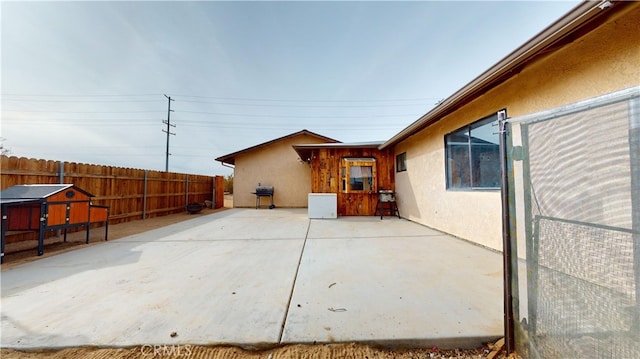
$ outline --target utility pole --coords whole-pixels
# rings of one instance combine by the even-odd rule
[[[176,127],[176,125],[175,124],[171,124],[170,115],[173,110],[171,110],[171,101],[175,101],[171,97],[166,95],[164,95],[168,100],[168,107],[167,120],[162,123],[167,125],[167,130],[161,130],[167,134],[166,143],[166,155],[165,168],[165,172],[168,172],[169,160],[170,153],[169,150],[169,139],[170,135],[175,135],[175,133],[170,132],[170,128],[172,127]]]

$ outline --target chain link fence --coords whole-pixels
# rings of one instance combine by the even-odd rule
[[[516,214],[516,224],[512,228],[513,247],[518,252],[512,256],[516,349],[525,358],[640,358],[640,103],[640,88],[634,88],[546,112],[510,120],[510,143],[509,154],[515,188],[510,194],[511,211]]]

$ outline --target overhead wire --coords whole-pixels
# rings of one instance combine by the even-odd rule
[[[367,130],[372,135],[398,129],[397,122],[415,117],[415,113],[405,113],[425,106],[428,99],[320,100],[249,98],[183,95],[171,95],[176,102],[172,109],[171,119],[183,135],[188,135],[188,129],[204,129],[200,132],[207,132],[211,129],[220,129],[220,133],[236,130],[246,134],[266,135],[305,128],[315,131],[326,132]],[[0,94],[2,119],[3,125],[11,126],[20,125],[32,127],[88,127],[94,132],[101,128],[124,127],[146,132],[161,126],[166,117],[166,102],[162,94],[85,95],[57,94]],[[77,143],[69,147],[48,149],[47,154],[57,156],[74,156],[88,153],[109,153],[109,157],[156,158],[165,146],[118,146],[119,151],[110,151],[114,147]],[[172,145],[171,158],[212,158],[208,151],[200,146],[179,145]],[[26,145],[21,148],[41,148],[36,145]],[[401,113],[396,113],[399,109],[406,109]],[[232,111],[218,111],[224,108]]]
[[[0,97],[12,96],[17,97],[141,97],[158,96],[162,96],[162,93],[156,94],[152,93],[148,94],[91,94],[27,94],[5,93],[1,93]]]
[[[289,104],[285,105],[281,104],[261,103],[241,103],[219,102],[208,101],[186,100],[178,100],[182,103],[192,103],[207,104],[218,105],[235,106],[258,107],[276,107],[299,108],[355,108],[388,107],[396,107],[419,106],[424,106],[424,103],[408,104],[386,104],[364,105],[354,105],[318,104]]]
[[[384,111],[373,113],[362,113],[349,111],[340,113],[339,109],[372,109],[379,108],[416,107],[425,108],[424,103],[410,103],[417,101],[426,101],[432,98],[420,98],[333,100],[318,100],[224,97],[177,94],[173,95],[178,105],[173,107],[173,123],[182,128],[205,128],[210,127],[247,130],[286,129],[299,126],[326,129],[354,130],[365,128],[370,131],[399,128],[391,120],[410,120],[423,111],[411,113],[391,113]],[[156,100],[139,99],[160,94],[113,94],[107,95],[85,94],[81,95],[61,94],[1,94],[3,101],[21,103],[61,103],[72,107],[64,109],[39,106],[35,109],[26,109],[2,108],[3,122],[32,126],[47,125],[104,127],[108,126],[149,127],[156,126],[164,120],[165,110],[121,109],[102,110],[103,105],[121,102],[122,104],[164,102],[164,99]],[[198,104],[239,107],[261,107],[280,108],[285,112],[277,113],[260,113],[190,109],[188,104]],[[385,119],[384,124],[372,120],[364,126],[360,123],[317,121],[312,124],[303,120],[348,120],[350,119]],[[302,108],[337,110],[332,113],[314,111],[298,114],[286,113],[289,108],[293,109]],[[87,116],[104,114],[128,114],[127,118],[104,118]],[[74,103],[84,106],[94,104],[99,110],[79,110],[72,108]],[[158,114],[158,118],[134,118],[135,114]],[[57,114],[56,118],[46,117],[33,117],[27,114]],[[302,120],[292,125],[288,119]],[[199,115],[210,116],[206,119],[197,119]],[[73,115],[85,115],[81,119]],[[24,115],[16,117],[18,113]]]
[[[175,94],[172,96],[181,97],[186,97],[208,99],[222,100],[229,101],[227,100],[242,101],[253,101],[276,102],[290,102],[327,103],[356,102],[389,102],[412,101],[422,101],[437,100],[440,98],[408,98],[386,99],[315,99],[308,100],[300,99],[285,99],[263,98],[250,98],[228,97],[202,96],[194,95]]]
[[[29,102],[52,103],[145,103],[158,102],[163,103],[166,101],[158,100],[135,100],[131,99],[115,100],[62,100],[58,99],[54,100],[50,99],[13,99],[9,98],[9,99],[4,98],[3,101],[20,102]]]

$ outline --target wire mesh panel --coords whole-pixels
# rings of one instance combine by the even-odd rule
[[[526,277],[514,281],[527,287],[515,292],[525,296],[515,303],[527,303],[526,311],[514,308],[520,317],[518,325],[524,334],[516,337],[520,342],[527,341],[524,357],[553,358],[640,358],[640,305],[638,296],[640,279],[640,220],[638,204],[640,177],[640,134],[636,126],[640,121],[640,90],[620,100],[588,104],[569,109],[559,109],[555,115],[548,112],[538,117],[533,116],[519,122],[523,151],[522,180],[526,235],[517,239],[526,241],[525,251],[517,256],[526,259]]]
[[[633,321],[636,301],[634,286],[633,247],[632,231],[546,217],[536,217],[534,230],[538,253],[537,264],[533,267],[537,274],[536,309],[534,326],[536,343],[540,351],[549,350],[564,357],[577,357],[581,358],[598,357],[632,358],[631,353],[640,354],[637,339],[633,340]]]

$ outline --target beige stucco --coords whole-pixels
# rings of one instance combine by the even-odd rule
[[[446,189],[444,135],[506,107],[509,118],[533,113],[591,98],[640,84],[640,8],[635,4],[584,36],[538,59],[507,80],[433,125],[396,144],[395,153],[407,152],[407,171],[396,173],[396,187],[398,204],[402,216],[412,220],[501,251],[501,204],[499,191],[455,191]]]
[[[252,194],[259,183],[264,186],[274,186],[274,204],[278,207],[307,207],[307,196],[311,191],[311,173],[310,166],[305,162],[299,161],[298,156],[291,145],[298,144],[326,143],[320,138],[304,134],[286,138],[235,156],[234,183],[234,207],[255,207],[256,197]],[[268,197],[260,199],[262,205],[268,204]]]

